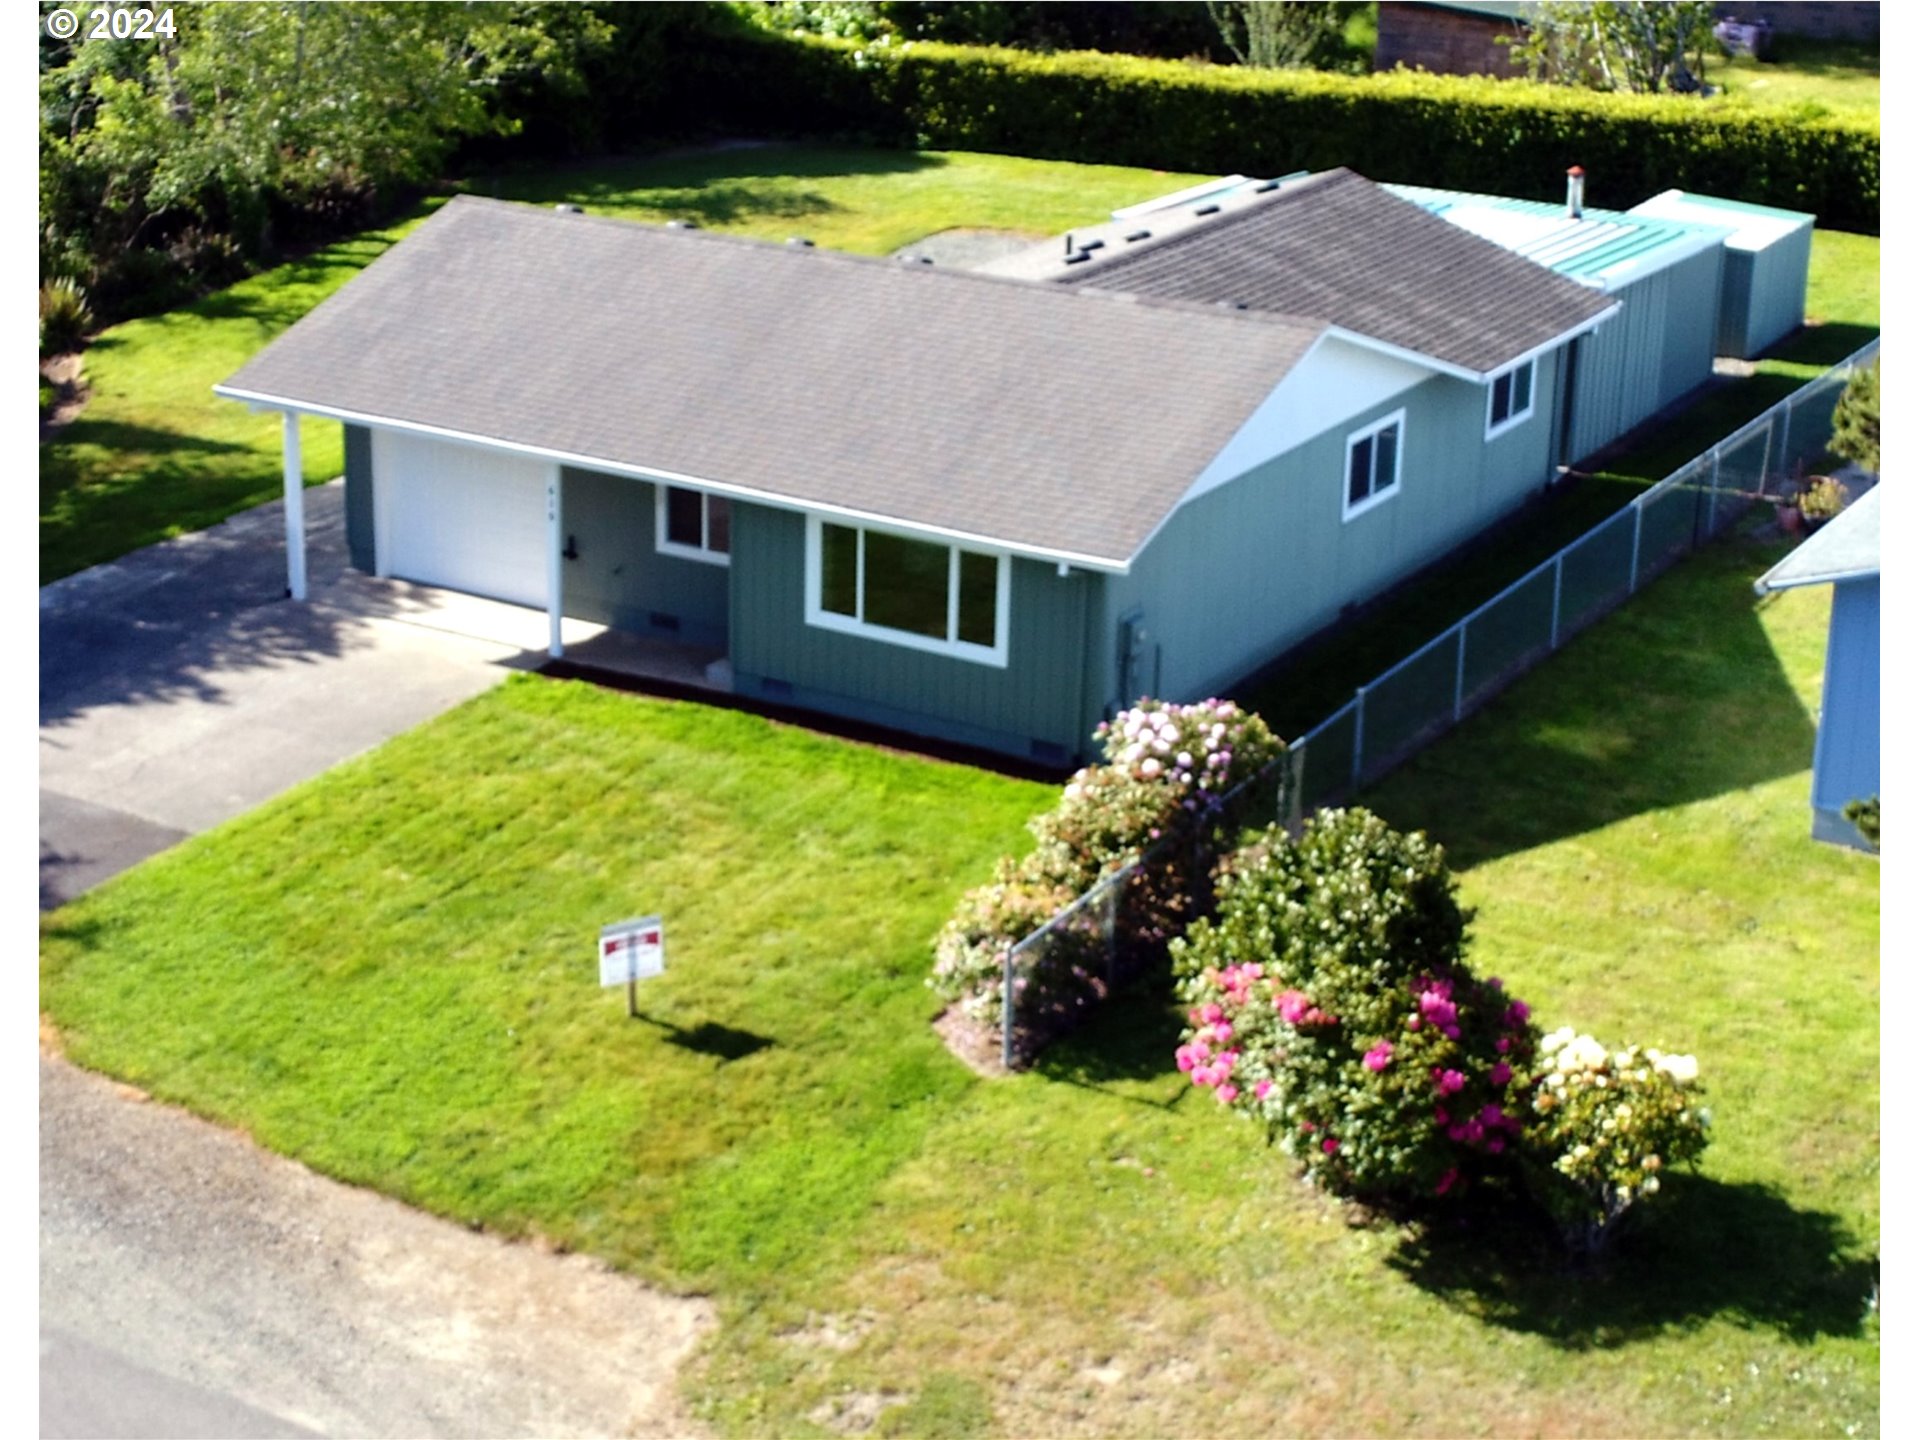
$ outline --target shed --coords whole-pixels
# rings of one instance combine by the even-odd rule
[[[1512,76],[1519,74],[1512,42],[1525,40],[1531,15],[1540,7],[1525,0],[1508,0],[1504,3],[1476,3],[1472,0],[1456,0],[1452,3],[1413,3],[1409,0],[1387,0],[1378,7],[1374,70],[1387,71],[1401,66],[1441,74]]]
[[[1814,215],[1688,193],[1674,188],[1639,204],[1627,213],[1633,216],[1728,228],[1720,304],[1717,353],[1750,360],[1801,326],[1810,260]]]
[[[1755,582],[1760,594],[1811,585],[1833,584],[1834,590],[1813,765],[1813,838],[1863,849],[1870,848],[1844,813],[1847,804],[1879,795],[1880,615],[1879,490],[1876,486]]]
[[[1571,463],[1596,452],[1710,379],[1716,350],[1719,294],[1729,227],[1583,207],[1575,215],[1567,205],[1406,185],[1387,185],[1388,190],[1477,235],[1620,302],[1619,318],[1576,343],[1558,459]]]

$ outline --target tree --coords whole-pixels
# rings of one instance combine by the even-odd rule
[[[1241,64],[1262,68],[1292,68],[1313,65],[1338,42],[1346,7],[1323,0],[1220,0],[1207,0],[1207,9],[1228,48]]]
[[[1525,38],[1513,43],[1515,58],[1533,79],[1554,83],[1642,93],[1688,93],[1700,90],[1697,72],[1703,66],[1706,47],[1712,41],[1713,5],[1705,0],[1597,0],[1593,3],[1567,3],[1551,0],[1530,17]],[[1689,52],[1695,57],[1692,68],[1686,63]]]
[[[1833,413],[1833,435],[1828,448],[1835,454],[1858,463],[1865,469],[1877,474],[1880,468],[1879,362],[1877,358],[1872,365],[1855,370],[1846,385]]]
[[[271,221],[334,196],[363,196],[431,178],[460,137],[515,126],[500,98],[576,78],[580,57],[612,32],[590,7],[539,4],[305,3],[301,0],[254,0],[250,3],[175,7],[176,33],[145,42],[76,40],[41,54],[43,268],[89,280],[125,268],[127,289],[138,289],[168,263],[169,245],[189,257],[182,265],[210,250],[239,259],[271,252]]]

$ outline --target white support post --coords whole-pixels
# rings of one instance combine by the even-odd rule
[[[562,633],[563,541],[561,511],[561,490],[560,467],[556,464],[549,467],[546,491],[548,534],[547,575],[547,593],[549,625],[549,655],[555,659],[563,656]]]
[[[304,519],[304,488],[299,417],[294,411],[284,411],[283,416],[283,459],[284,511],[289,598],[300,601],[307,600],[307,586]]]

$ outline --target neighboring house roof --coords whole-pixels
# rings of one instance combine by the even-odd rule
[[[1515,24],[1530,24],[1540,8],[1540,0],[1485,0],[1406,0],[1412,8],[1440,9],[1466,13],[1490,20],[1511,22]]]
[[[1820,585],[1878,576],[1880,571],[1879,487],[1875,486],[1847,507],[1758,580],[1754,589],[1760,594],[1803,586]]]
[[[1389,185],[1384,188],[1477,235],[1568,278],[1611,292],[1639,277],[1730,240],[1734,220],[1725,216],[1717,223],[1702,223],[1704,216],[1655,218],[1639,209],[1625,213],[1586,207],[1578,218],[1568,216],[1566,205],[1406,185]]]
[[[1123,568],[1200,472],[1318,338],[1321,325],[1002,279],[458,196],[215,389],[257,404],[484,441],[593,467],[687,481],[716,491],[874,519],[1112,570]]]
[[[1067,288],[1106,289],[1312,318],[1339,329],[1480,377],[1591,327],[1615,308],[1606,298],[1428,212],[1349,170],[1337,169],[1304,178],[1265,183],[1175,217],[1151,216],[1073,234],[1083,250],[1092,238],[1104,241],[1085,260],[1070,260],[1065,244],[1044,247],[988,269],[1056,282]],[[1152,233],[1129,241],[1143,227]]]

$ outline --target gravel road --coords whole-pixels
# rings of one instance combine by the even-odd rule
[[[661,1436],[699,1433],[675,1401],[674,1370],[715,1323],[706,1302],[661,1295],[590,1260],[490,1238],[319,1176],[246,1140],[44,1054],[40,1072],[41,1420],[43,1437],[90,1435]]]

